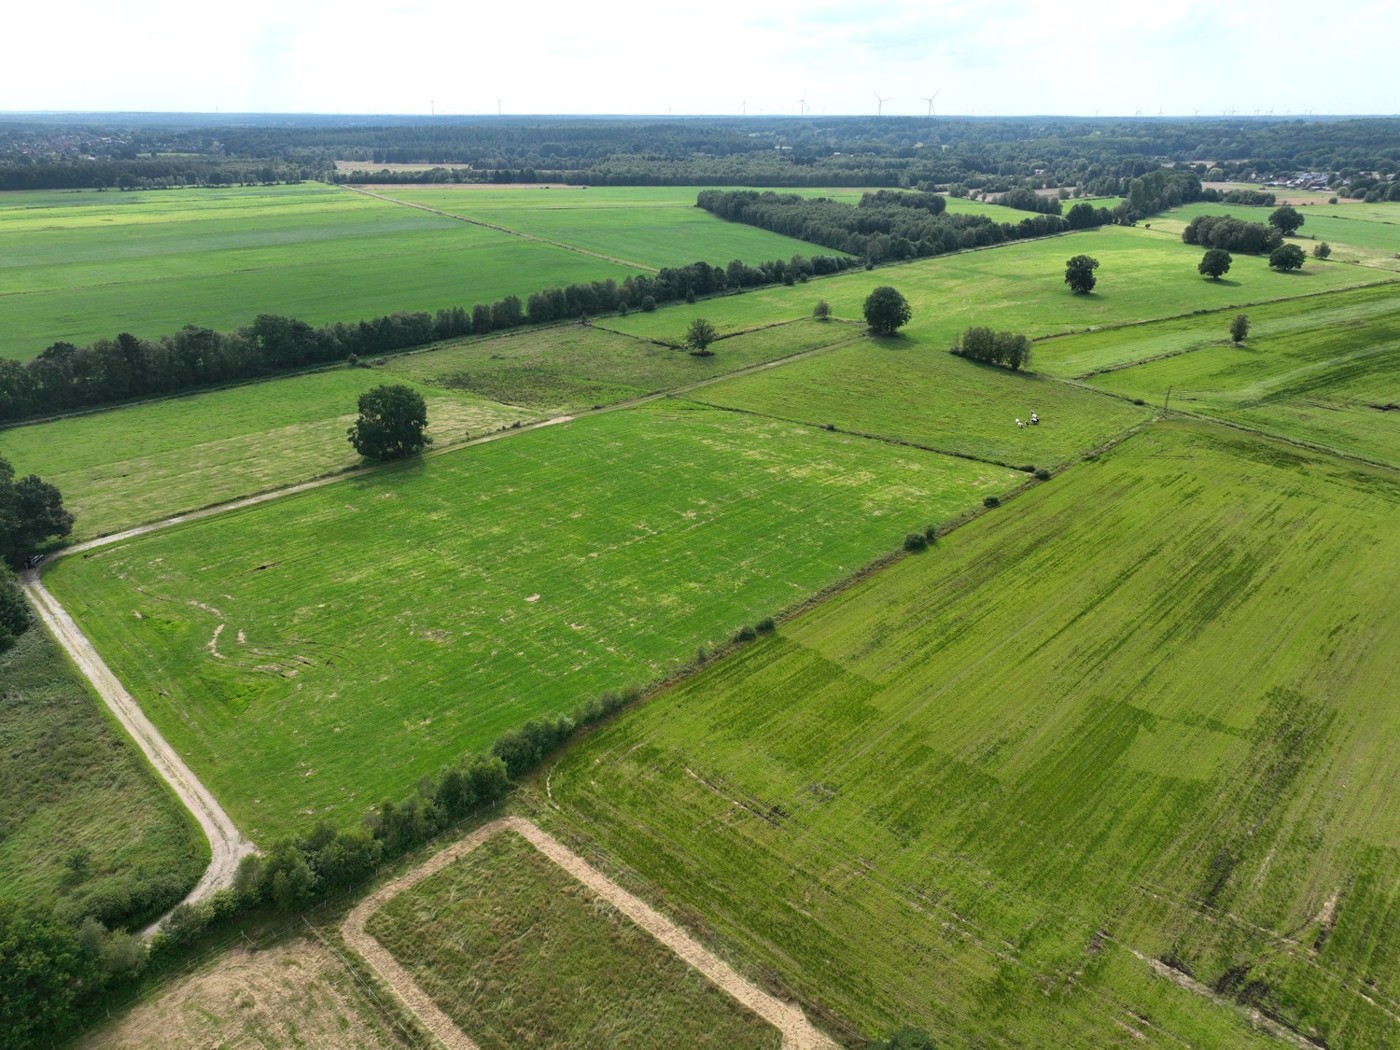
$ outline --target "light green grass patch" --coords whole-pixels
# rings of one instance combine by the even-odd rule
[[[1145,1038],[1198,1045],[1275,1045],[1244,1017],[1150,972],[1147,959],[1176,957],[1207,984],[1246,964],[1257,1004],[1329,1045],[1373,1045],[1394,1028],[1387,1004],[1400,995],[1400,945],[1380,934],[1399,905],[1400,815],[1391,785],[1400,774],[1400,721],[1387,684],[1400,675],[1400,536],[1393,524],[1400,498],[1396,477],[1204,424],[1154,427],[864,582],[586,738],[547,771],[551,802],[537,819],[592,840],[619,865],[653,882],[669,910],[693,910],[754,967],[773,967],[804,999],[823,1002],[867,1034],[918,1023],[952,1044],[974,1031],[985,1045],[1100,1047]]]
[[[87,911],[87,902],[106,898],[115,907],[134,896],[147,902],[142,918],[149,919],[177,901],[196,882],[208,860],[208,846],[194,823],[100,706],[43,628],[37,624],[23,634],[14,648],[0,656],[0,858],[0,901]]]
[[[867,434],[1016,466],[1054,467],[1102,444],[1149,417],[1148,410],[1041,377],[978,364],[955,357],[927,340],[915,337],[866,341],[773,371],[737,378],[696,391],[690,398],[705,403]],[[1034,411],[1041,419],[1040,425],[1016,427],[1015,418],[1027,422]]]
[[[62,561],[48,573],[51,586],[154,720],[255,842],[328,818],[355,820],[369,804],[406,794],[418,779],[535,715],[566,711],[606,690],[657,678],[737,629],[794,604],[899,546],[905,534],[1009,492],[1023,477],[1007,470],[775,421],[672,403],[583,419],[342,482],[263,506],[156,533]]]
[[[359,395],[384,382],[405,380],[360,369],[342,368],[0,430],[0,451],[21,474],[36,473],[63,492],[66,507],[75,515],[74,540],[115,532],[133,525],[350,468],[363,462],[347,441],[346,429],[355,420]],[[408,380],[428,401],[429,434],[445,445],[528,417],[530,413],[465,393],[424,386]]]
[[[1312,248],[1321,241],[1327,241],[1333,250],[1327,264],[1355,263],[1394,270],[1400,268],[1400,203],[1366,204],[1353,203],[1333,205],[1318,203],[1294,206],[1304,218],[1304,223],[1289,241],[1302,247],[1309,257],[1309,265],[1317,265],[1311,258]],[[1171,210],[1152,220],[1153,228],[1179,236],[1191,219],[1199,215],[1232,215],[1241,220],[1266,224],[1274,208],[1195,202]]]
[[[733,1001],[685,963],[549,861],[517,834],[503,831],[467,855],[389,902],[370,917],[366,930],[387,947],[430,997],[482,1050],[509,1050],[516,1047],[593,1048],[712,1047],[718,1049],[779,1046],[781,1034]]]

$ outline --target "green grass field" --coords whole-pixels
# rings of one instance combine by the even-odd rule
[[[1321,201],[1295,207],[1304,218],[1304,224],[1290,241],[1299,245],[1311,256],[1313,245],[1326,240],[1333,249],[1329,264],[1354,263],[1394,270],[1400,268],[1400,203],[1369,204],[1352,202],[1329,205]],[[1191,219],[1199,215],[1232,215],[1245,221],[1266,223],[1274,208],[1197,202],[1174,209],[1152,220],[1152,227],[1178,236]]]
[[[1139,1036],[1159,1045],[1274,1046],[1235,1006],[1223,1006],[1153,973],[1146,960],[1163,957],[1332,1046],[1386,1045],[1400,996],[1400,942],[1388,934],[1400,910],[1397,715],[1389,686],[1400,674],[1395,593],[1400,585],[1397,478],[1206,424],[1158,425],[890,568],[592,734],[548,769],[550,806],[539,789],[538,820],[584,836],[617,865],[653,883],[664,909],[692,914],[754,969],[778,971],[809,1005],[820,1002],[866,1035],[918,1023],[947,1045],[1126,1047]]]
[[[1025,477],[1003,469],[778,422],[670,402],[550,427],[119,544],[60,562],[47,581],[157,724],[256,842],[318,819],[353,820],[370,804],[408,792],[419,777],[538,713],[564,711],[606,689],[657,678],[736,629],[792,605],[900,545],[907,531],[963,513],[991,493],[1005,495]]]
[[[751,263],[830,252],[813,244],[746,225],[719,220],[695,205],[699,187],[608,187],[496,190],[473,187],[388,187],[375,191],[392,198],[437,209],[551,241],[582,247],[643,267],[681,266],[700,260],[723,266],[736,257]],[[859,199],[859,191],[842,191],[847,198]]]
[[[545,858],[520,836],[506,831],[383,906],[368,920],[367,931],[388,948],[434,1001],[483,1050],[510,1050],[517,1047],[592,1048],[712,1047],[718,1050],[780,1046],[780,1033],[730,999],[689,966]]]
[[[726,338],[714,344],[714,355],[705,359],[597,328],[574,325],[532,329],[389,358],[371,370],[339,368],[0,431],[0,452],[23,474],[36,473],[59,487],[77,519],[72,539],[86,539],[170,515],[343,470],[362,462],[345,439],[360,393],[383,382],[405,382],[419,390],[428,402],[429,432],[439,448],[522,421],[547,418],[681,386],[860,336],[858,327],[805,320]]]
[[[1182,332],[1185,352],[1094,376],[1091,384],[1107,391],[1161,405],[1170,397],[1171,408],[1220,418],[1270,433],[1319,445],[1347,454],[1400,466],[1400,371],[1394,364],[1400,353],[1400,295],[1392,288],[1322,297],[1308,301],[1313,309],[1293,311],[1265,306],[1242,347],[1229,342],[1225,317],[1210,317],[1209,338],[1198,329],[1193,342]],[[1146,332],[1155,345],[1157,332]],[[1067,344],[1084,337],[1068,337]]]
[[[672,338],[696,316],[709,318],[722,332],[809,315],[819,298],[827,300],[837,318],[861,320],[864,299],[875,286],[893,285],[910,301],[914,317],[904,332],[945,347],[965,328],[978,323],[1037,337],[1269,301],[1391,279],[1390,275],[1366,268],[1309,262],[1300,273],[1280,274],[1269,269],[1264,258],[1240,256],[1225,281],[1205,282],[1196,269],[1201,250],[1148,229],[1108,227],[846,274],[789,287],[777,286],[713,300],[598,321],[608,328],[649,338]],[[1072,295],[1063,282],[1066,259],[1082,252],[1100,260],[1098,287],[1089,295]]]
[[[696,391],[689,397],[703,403],[887,438],[1009,465],[1054,468],[1106,442],[1149,417],[1150,410],[1037,376],[974,363],[948,355],[945,347],[914,337],[889,340],[867,340],[783,368],[740,377]],[[1016,428],[1014,419],[1028,420],[1033,411],[1042,419],[1039,426]]]
[[[0,660],[0,862],[0,903],[24,901],[44,908],[59,905],[73,914],[82,915],[101,899],[123,913],[122,900],[141,897],[153,905],[134,916],[144,922],[178,901],[195,884],[208,860],[208,847],[197,827],[101,707],[42,627],[33,625]]]

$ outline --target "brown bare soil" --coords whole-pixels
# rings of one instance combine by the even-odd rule
[[[359,1001],[352,980],[331,953],[313,941],[303,940],[260,951],[235,950],[222,956],[216,966],[190,976],[167,988],[159,997],[142,1002],[116,1020],[82,1036],[76,1045],[84,1050],[191,1050],[195,1049],[289,1047],[383,1050],[403,1046],[375,1016],[373,1006]]]

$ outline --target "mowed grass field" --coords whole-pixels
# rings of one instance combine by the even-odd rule
[[[802,320],[733,336],[714,344],[714,356],[702,358],[633,337],[581,325],[557,326],[447,344],[438,349],[391,357],[371,368],[340,368],[1,430],[0,451],[22,475],[35,472],[60,488],[76,520],[72,539],[86,539],[175,514],[351,468],[362,461],[345,439],[360,393],[382,383],[406,383],[421,392],[428,404],[429,432],[439,448],[522,422],[531,422],[709,379],[739,369],[861,337],[859,327]]]
[[[794,255],[831,254],[828,249],[751,226],[723,221],[695,206],[700,187],[592,187],[492,189],[456,187],[389,187],[375,188],[375,193],[556,242],[583,247],[638,266],[656,268],[685,265],[700,260],[723,266],[736,257],[750,263],[789,258]],[[805,191],[803,196],[831,196],[855,203],[862,191]]]
[[[697,402],[885,438],[1018,467],[1056,468],[1148,419],[1153,410],[1035,375],[972,363],[947,353],[945,347],[914,337],[863,341],[775,370],[737,377],[687,395]],[[1034,411],[1042,421],[1036,426],[1016,427],[1015,420],[1027,421]]]
[[[1400,300],[1395,287],[1367,293],[1345,293],[1307,301],[1314,308],[1292,312],[1266,307],[1244,344],[1238,347],[1220,336],[1225,318],[1212,318],[1214,338],[1186,344],[1185,352],[1093,376],[1088,382],[1102,389],[1160,405],[1169,401],[1173,409],[1212,416],[1270,433],[1327,447],[1342,453],[1400,466]]]
[[[1196,269],[1202,250],[1148,229],[1109,227],[955,254],[785,286],[749,291],[740,295],[597,321],[608,328],[649,338],[672,338],[696,317],[707,317],[722,333],[810,314],[819,299],[827,299],[836,318],[862,320],[862,305],[873,287],[894,285],[911,304],[913,318],[900,333],[946,347],[967,327],[980,324],[1037,337],[1281,299],[1392,279],[1389,274],[1365,268],[1320,264],[1310,259],[1301,272],[1281,275],[1269,269],[1265,258],[1239,256],[1226,281],[1204,281]],[[1072,295],[1064,283],[1065,260],[1080,253],[1099,259],[1098,286],[1088,295]]]
[[[820,1003],[866,1036],[909,1023],[929,1028],[942,1046],[1277,1045],[1245,1016],[1153,971],[1160,958],[1332,1046],[1387,1046],[1400,1000],[1400,941],[1390,935],[1400,911],[1397,715],[1389,687],[1400,675],[1400,533],[1394,528],[1400,485],[1392,471],[1366,469],[1209,424],[1159,424],[855,587],[585,738],[548,769],[549,805],[540,784],[536,818],[655,887],[663,909],[688,915],[757,971],[777,971],[812,1009]]]
[[[719,1050],[780,1047],[780,1033],[732,1000],[691,967],[540,854],[520,835],[504,831],[379,909],[367,922],[367,931],[388,948],[424,991],[483,1050],[511,1050],[518,1047],[592,1048],[710,1047]]]
[[[91,902],[104,900],[125,913],[121,902],[142,893],[156,907],[143,915],[144,922],[175,903],[195,884],[208,861],[209,849],[197,826],[114,723],[42,627],[35,624],[0,659],[0,904],[24,902],[46,909],[58,905],[83,915]]]
[[[536,714],[566,711],[602,691],[655,679],[743,625],[780,612],[899,546],[907,532],[957,515],[1024,482],[1024,474],[783,422],[668,402],[583,419],[345,481],[266,505],[127,541],[57,563],[46,580],[162,730],[255,842],[328,818],[353,821],[371,804],[408,793],[419,778]]]

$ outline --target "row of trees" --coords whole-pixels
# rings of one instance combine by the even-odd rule
[[[950,349],[952,354],[973,360],[1018,370],[1029,365],[1031,354],[1031,341],[1023,334],[1008,332],[996,332],[985,326],[973,326],[965,330]]]
[[[1260,254],[1273,251],[1282,244],[1282,236],[1276,228],[1260,223],[1253,223],[1230,216],[1201,215],[1194,217],[1182,232],[1183,243],[1249,254]]]
[[[54,343],[28,362],[0,361],[0,423],[59,412],[274,374],[282,371],[423,346],[441,340],[630,309],[652,310],[659,304],[774,283],[793,283],[817,275],[840,272],[857,264],[853,258],[827,256],[771,261],[754,266],[736,259],[724,268],[701,262],[617,281],[581,283],[532,294],[525,303],[512,294],[493,303],[428,312],[401,312],[355,323],[335,323],[314,327],[301,320],[273,314],[259,315],[252,324],[227,333],[191,326],[153,341],[125,333],[81,347],[67,342]]]
[[[823,197],[812,198],[775,192],[705,190],[699,194],[696,205],[718,216],[821,245],[874,262],[928,257],[962,249],[991,245],[1018,239],[1043,236],[1112,221],[1110,212],[1085,205],[1077,216],[1078,227],[1059,215],[1037,214],[1014,222],[998,222],[984,215],[946,214],[946,202],[940,195],[922,192],[868,194],[855,206]]]

